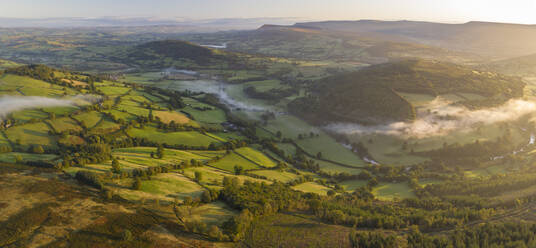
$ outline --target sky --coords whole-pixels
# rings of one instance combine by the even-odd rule
[[[487,21],[532,24],[536,24],[536,0],[90,0],[0,0],[0,17],[23,18],[83,17],[146,17],[198,19],[243,18],[275,17],[298,18],[313,20],[353,20],[366,19],[389,20],[415,20],[457,23],[469,21]]]

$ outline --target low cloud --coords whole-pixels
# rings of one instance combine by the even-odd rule
[[[345,134],[381,134],[421,138],[445,135],[453,131],[471,131],[479,125],[486,125],[519,119],[521,117],[536,111],[536,103],[534,102],[517,99],[512,99],[500,106],[496,107],[472,111],[464,107],[458,106],[452,106],[450,102],[444,100],[438,97],[426,107],[419,111],[417,120],[410,122],[396,122],[382,125],[370,126],[366,126],[348,123],[336,123],[326,126],[326,129],[335,132]]]
[[[35,96],[0,96],[0,119],[4,118],[10,113],[22,110],[35,108],[50,107],[74,106],[78,105],[79,101],[90,102],[96,102],[99,98],[98,96],[86,95],[80,95],[71,97],[58,99],[59,98],[51,98]]]

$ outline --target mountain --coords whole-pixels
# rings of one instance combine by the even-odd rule
[[[308,30],[313,30],[316,32],[327,32],[351,35],[366,38],[395,42],[417,43],[457,51],[473,53],[484,56],[503,59],[536,53],[536,43],[532,42],[536,37],[536,25],[528,25],[484,22],[470,22],[462,24],[451,24],[424,22],[408,21],[384,21],[363,20],[359,21],[337,21],[315,22],[299,23],[285,28]]]
[[[0,17],[0,27],[11,28],[78,28],[109,27],[121,28],[132,27],[151,27],[160,26],[175,27],[183,29],[183,32],[210,32],[234,30],[248,30],[255,29],[266,23],[283,24],[292,24],[301,19],[293,18],[232,18],[200,19],[168,18],[150,17],[131,17],[109,16],[111,17],[79,18],[72,17],[56,18],[6,18]]]
[[[460,103],[472,108],[486,107],[502,103],[508,99],[522,96],[524,84],[522,80],[518,78],[505,76],[493,73],[476,71],[471,68],[449,63],[414,59],[374,65],[356,72],[347,73],[326,78],[313,87],[313,94],[304,98],[300,98],[289,104],[291,111],[315,124],[324,124],[330,122],[345,122],[372,123],[413,120],[415,116],[415,110],[411,103],[402,97],[399,93],[415,93],[435,96],[444,94],[467,93],[476,94],[485,97],[481,101],[468,101]]]

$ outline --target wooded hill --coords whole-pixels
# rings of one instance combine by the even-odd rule
[[[119,62],[136,66],[160,68],[174,66],[178,66],[184,68],[200,66],[207,66],[215,64],[222,65],[231,64],[236,60],[236,56],[226,52],[215,50],[204,47],[188,42],[177,40],[162,40],[147,43],[128,48],[113,55],[113,59]]]
[[[415,110],[411,104],[397,93],[402,92],[423,94],[435,96],[443,94],[460,93],[471,93],[485,97],[484,100],[460,102],[468,107],[475,108],[487,107],[503,103],[508,99],[522,97],[524,84],[521,79],[493,73],[476,71],[470,68],[449,63],[412,59],[371,66],[362,70],[326,78],[311,87],[311,95],[296,100],[289,104],[291,111],[316,124],[341,121],[348,122],[371,123],[378,122],[411,120],[415,118]]]

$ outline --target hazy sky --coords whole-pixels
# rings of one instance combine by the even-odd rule
[[[45,17],[87,17],[120,16],[166,17],[203,19],[216,18],[291,17],[320,20],[367,19],[398,20],[402,19],[450,22],[463,22],[471,20],[524,23],[536,24],[536,0],[0,0],[0,17],[40,18]]]

